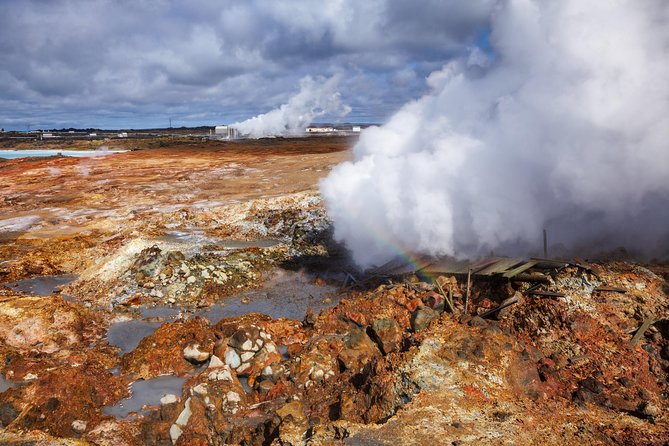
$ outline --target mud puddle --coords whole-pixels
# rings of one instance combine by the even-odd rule
[[[337,303],[338,299],[335,295],[337,288],[329,285],[319,285],[314,283],[314,278],[305,273],[282,270],[277,270],[260,289],[250,290],[228,298],[222,303],[197,312],[194,314],[207,318],[213,325],[225,317],[237,317],[249,313],[260,313],[268,315],[275,319],[284,318],[302,320],[306,313],[307,309],[312,309],[316,313]]]
[[[113,323],[108,330],[107,339],[109,344],[119,347],[124,354],[134,350],[143,338],[150,335],[164,323],[173,321],[177,318],[199,316],[204,317],[214,324],[227,317],[237,317],[250,313],[260,313],[268,315],[275,319],[282,318],[302,320],[308,308],[317,313],[326,308],[336,305],[339,299],[336,295],[337,288],[329,285],[321,285],[314,283],[314,277],[304,273],[284,270],[276,270],[261,288],[247,291],[230,297],[223,302],[201,310],[193,311],[171,306],[137,307],[133,308],[140,313],[139,319],[121,321]]]
[[[35,296],[49,296],[53,294],[58,294],[60,289],[73,281],[78,277],[75,275],[58,275],[56,276],[45,276],[22,280],[14,282],[5,283],[1,284],[8,287],[16,291],[18,291]]]
[[[5,378],[4,376],[0,375],[0,393],[4,392],[7,390],[16,386],[16,383],[10,381]]]
[[[118,419],[124,419],[130,417],[132,414],[143,415],[149,411],[144,409],[145,406],[159,406],[161,398],[167,395],[175,395],[180,398],[184,384],[187,378],[174,376],[161,376],[147,380],[139,380],[130,384],[131,397],[122,400],[114,406],[107,406],[103,408],[103,415],[113,416]]]
[[[210,250],[226,251],[227,250],[237,250],[253,248],[271,248],[283,243],[282,240],[270,238],[251,240],[235,240],[223,239],[207,235],[203,230],[170,230],[165,232],[165,235],[158,237],[158,240],[165,242],[181,244],[185,244],[189,246],[205,246]]]
[[[107,340],[110,345],[119,347],[124,354],[134,350],[141,341],[141,340],[150,335],[165,322],[161,321],[143,320],[130,320],[112,324],[108,331]]]

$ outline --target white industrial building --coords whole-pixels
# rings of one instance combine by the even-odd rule
[[[239,136],[239,131],[235,128],[231,126],[225,125],[219,125],[215,127],[214,134],[217,137],[227,139],[237,139]]]

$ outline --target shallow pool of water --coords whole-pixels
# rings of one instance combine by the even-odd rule
[[[285,243],[278,239],[269,238],[252,240],[235,240],[223,239],[207,235],[204,231],[194,229],[192,230],[170,230],[165,232],[165,235],[158,237],[159,240],[172,243],[182,243],[190,245],[206,245],[208,250],[235,250],[253,248],[269,248]]]
[[[331,286],[315,285],[311,276],[303,273],[282,270],[278,270],[260,289],[250,290],[228,298],[222,303],[200,311],[195,314],[205,317],[214,324],[226,317],[237,317],[249,313],[260,313],[268,315],[274,318],[285,318],[299,320],[303,319],[309,307],[316,313],[337,303],[338,299],[335,294],[336,288]]]
[[[15,383],[14,383],[10,381],[6,380],[4,376],[0,375],[0,393],[1,393],[11,388],[15,387]]]
[[[0,158],[9,159],[14,159],[28,157],[46,157],[59,155],[73,157],[81,157],[102,156],[126,152],[124,151],[111,151],[107,150],[96,151],[88,150],[84,151],[66,150],[48,150],[0,150]]]
[[[3,285],[24,293],[36,296],[49,296],[55,293],[62,287],[75,280],[78,277],[74,275],[58,275],[56,276],[44,276],[7,283],[1,284]]]
[[[169,376],[161,376],[147,380],[140,380],[133,382],[130,386],[131,397],[122,400],[114,406],[107,406],[103,408],[103,414],[115,417],[119,419],[127,418],[132,414],[144,414],[143,408],[146,406],[156,406],[160,405],[160,399],[166,395],[173,394],[181,398],[183,386],[187,378],[183,377]]]
[[[152,334],[163,322],[161,321],[131,320],[112,324],[108,331],[107,340],[109,344],[119,347],[123,353],[127,353],[135,349],[142,339]]]

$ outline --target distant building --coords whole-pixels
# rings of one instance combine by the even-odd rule
[[[216,137],[228,139],[235,139],[239,137],[239,131],[235,128],[231,126],[225,125],[219,125],[215,127],[214,133]]]
[[[361,132],[361,126],[352,126],[352,132],[357,133]]]
[[[307,133],[333,133],[337,131],[334,127],[308,127],[306,130]]]
[[[126,132],[122,132],[117,135],[120,138],[126,138],[128,137],[128,133]]]

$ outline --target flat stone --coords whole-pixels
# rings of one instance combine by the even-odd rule
[[[184,358],[189,361],[199,363],[203,362],[210,358],[212,352],[204,351],[200,350],[200,344],[193,344],[184,348],[183,351]]]
[[[431,322],[439,316],[438,312],[428,307],[418,307],[412,315],[411,320],[411,326],[414,331],[419,331],[424,329],[428,327]]]
[[[177,402],[178,401],[178,397],[176,395],[172,394],[167,394],[160,399],[160,403],[163,405],[172,404]]]

